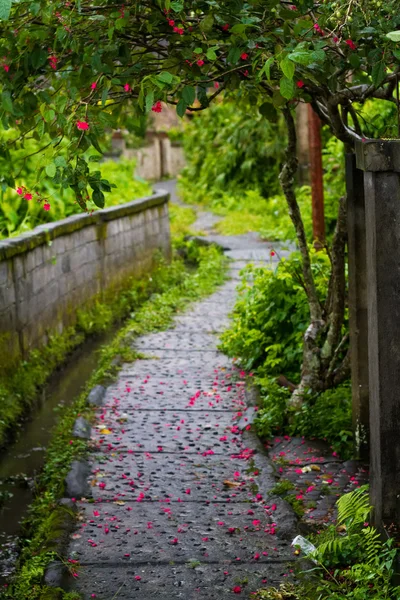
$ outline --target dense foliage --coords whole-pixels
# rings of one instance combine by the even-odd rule
[[[8,160],[11,147],[18,147],[27,134],[43,142],[43,147],[50,150],[43,171],[57,185],[73,189],[80,204],[85,207],[89,189],[95,205],[102,206],[110,186],[100,174],[90,173],[82,154],[91,146],[99,150],[104,128],[116,128],[125,118],[125,104],[132,104],[133,120],[139,129],[144,116],[152,110],[160,112],[162,100],[175,103],[180,116],[188,109],[204,108],[224,89],[237,90],[248,97],[272,121],[277,118],[277,110],[300,98],[312,102],[324,122],[329,123],[338,137],[350,143],[363,132],[352,105],[353,101],[362,103],[370,97],[394,98],[395,74],[400,55],[395,46],[400,37],[396,29],[400,19],[396,14],[396,2],[392,0],[382,3],[371,0],[320,3],[316,8],[312,0],[299,0],[293,5],[277,0],[264,0],[249,4],[239,0],[217,4],[201,0],[170,1],[166,0],[117,3],[101,0],[94,5],[84,0],[63,2],[1,0],[0,9],[0,70],[1,118],[4,128],[18,126],[20,134],[1,143],[1,154]],[[19,184],[12,169],[3,175],[5,182],[15,189]],[[65,161],[59,160],[60,145],[64,139],[69,139]],[[215,82],[218,89],[208,91]]]
[[[304,332],[308,324],[309,314],[307,299],[301,277],[301,256],[296,251],[288,259],[282,258],[275,270],[272,266],[260,267],[250,266],[243,270],[243,278],[239,296],[234,308],[232,325],[222,336],[222,348],[228,354],[239,359],[241,365],[247,370],[256,370],[259,375],[278,376],[283,375],[294,383],[298,382],[302,356],[302,341]],[[321,303],[325,301],[329,281],[330,269],[329,256],[325,253],[312,250],[312,267],[317,285],[317,289]],[[279,250],[274,250],[273,254],[279,256]]]
[[[248,103],[242,103],[232,100],[214,103],[207,111],[194,115],[191,121],[184,128],[184,147],[187,160],[187,165],[182,174],[183,180],[181,187],[183,197],[193,201],[193,190],[186,185],[189,181],[195,184],[195,201],[217,207],[224,204],[223,197],[228,196],[238,197],[248,190],[258,191],[261,196],[267,197],[280,191],[278,178],[281,167],[285,145],[285,130],[282,118],[276,123],[271,123]]]
[[[285,433],[325,439],[342,455],[352,455],[351,408],[351,391],[347,382],[332,390],[335,371],[332,369],[331,378],[324,379],[324,386],[318,390],[308,390],[300,407],[291,407],[288,402],[293,384],[299,384],[303,349],[303,336],[309,321],[309,310],[301,275],[301,259],[298,253],[294,253],[288,259],[282,258],[275,270],[271,267],[247,267],[244,271],[239,297],[234,307],[232,325],[222,336],[222,349],[229,355],[236,358],[239,366],[254,373],[254,380],[260,391],[260,408],[256,421],[256,428],[261,438],[269,438],[276,433]],[[323,252],[312,251],[312,267],[321,304],[326,300],[330,271],[329,257]],[[347,344],[344,344],[337,358],[338,363],[347,350]],[[347,319],[343,326],[342,334],[347,333]],[[282,383],[290,387],[281,387]]]
[[[283,161],[283,152],[285,145],[285,130],[281,119],[276,123],[271,123],[252,105],[236,102],[228,97],[218,101],[206,111],[195,114],[184,129],[183,139],[187,164],[180,176],[180,193],[185,202],[205,205],[224,217],[217,227],[220,232],[228,235],[254,231],[260,232],[263,237],[270,240],[292,240],[297,236],[288,212],[286,200],[279,187],[279,174]],[[343,143],[331,136],[326,128],[324,135],[323,164],[325,173],[324,182],[325,218],[328,240],[332,236],[337,216],[338,200],[344,193],[344,160]],[[309,186],[297,187],[297,197],[308,240],[312,242],[311,191]]]
[[[33,197],[27,200],[25,193],[20,195],[6,185],[4,180],[10,170],[9,160],[0,156],[0,238],[18,235],[41,224],[59,220],[82,211],[72,190],[59,188],[51,179],[43,175],[38,179],[37,175],[48,158],[48,151],[41,153],[39,143],[33,139],[24,142],[24,147],[11,153],[12,166],[19,172],[18,180],[20,189],[29,190]],[[91,153],[93,160],[89,163],[91,172],[101,169],[102,173],[110,182],[114,186],[108,196],[108,205],[117,205],[146,195],[151,192],[151,187],[145,182],[134,177],[135,160],[121,160],[117,162],[108,160],[99,164],[100,155],[96,152]],[[95,204],[89,200],[87,207],[89,211],[98,209]],[[46,208],[43,207],[43,198],[46,198]],[[11,132],[7,132],[8,138]]]
[[[400,587],[393,584],[398,554],[393,539],[382,540],[378,531],[368,523],[371,513],[367,490],[365,486],[343,496],[337,501],[338,511],[337,525],[321,529],[313,539],[315,545],[314,550],[305,553],[315,564],[302,574],[304,583],[297,585],[283,585],[279,589],[273,588],[259,591],[256,595],[256,600],[343,600],[394,600],[400,597]]]

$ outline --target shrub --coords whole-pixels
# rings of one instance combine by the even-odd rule
[[[18,235],[41,224],[62,219],[71,215],[82,212],[81,207],[77,204],[75,195],[70,188],[64,189],[47,177],[41,177],[44,165],[49,162],[49,157],[53,150],[50,146],[48,150],[36,154],[40,146],[36,140],[30,139],[12,153],[12,165],[0,156],[0,191],[0,239],[11,236]],[[151,192],[151,188],[145,181],[134,178],[135,161],[131,160],[123,160],[116,162],[109,160],[99,165],[100,154],[92,150],[89,155],[94,159],[90,162],[91,170],[101,170],[103,178],[107,179],[116,186],[106,196],[106,206],[121,204],[146,195]],[[33,193],[33,199],[28,201],[21,197],[12,189],[7,186],[6,177],[12,168],[14,171],[16,186],[24,186]],[[51,206],[48,212],[44,211],[42,203],[35,202],[35,192],[38,192],[48,200]],[[6,139],[12,139],[16,135],[14,129],[2,133]],[[97,210],[93,202],[88,202],[88,210]]]
[[[232,326],[222,334],[222,349],[230,356],[236,357],[245,370],[256,369],[260,375],[277,376],[282,374],[294,382],[298,381],[302,355],[302,343],[304,331],[309,322],[309,309],[301,278],[301,256],[296,252],[288,259],[282,259],[274,272],[272,266],[260,267],[250,266],[243,270],[243,278],[238,299],[234,308]],[[317,279],[318,291],[322,302],[326,295],[330,268],[327,253],[311,250],[313,271]]]

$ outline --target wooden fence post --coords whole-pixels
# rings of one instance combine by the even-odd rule
[[[346,181],[347,203],[348,240],[349,296],[349,319],[352,389],[353,429],[355,437],[355,445],[356,457],[364,460],[368,460],[369,437],[368,340],[367,287],[366,246],[366,231],[363,172],[356,168],[356,156],[352,153],[346,155]]]
[[[400,522],[400,141],[389,141],[373,140],[356,143],[357,168],[364,170],[364,185],[366,220],[366,241],[368,312],[369,386],[370,400],[370,428],[371,502],[375,509],[374,522],[378,527]]]

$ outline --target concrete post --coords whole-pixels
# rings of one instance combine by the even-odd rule
[[[357,168],[364,170],[364,184],[366,219],[366,246],[367,268],[369,368],[370,415],[370,430],[371,502],[375,509],[374,522],[379,527],[400,521],[400,141],[373,141],[356,143]]]
[[[367,289],[366,244],[366,232],[363,171],[356,169],[356,156],[352,153],[346,155],[346,178],[347,200],[349,292],[349,318],[352,391],[353,429],[355,436],[355,445],[356,457],[364,460],[368,460],[369,436],[368,338]]]

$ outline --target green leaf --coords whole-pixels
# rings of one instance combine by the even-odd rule
[[[228,53],[227,60],[230,64],[236,64],[238,61],[240,57],[242,52],[240,48],[236,47],[231,47]]]
[[[312,52],[308,51],[296,51],[291,53],[287,56],[291,59],[290,60],[294,62],[302,65],[307,66],[316,60],[312,57]]]
[[[349,57],[349,61],[352,67],[356,69],[359,68],[360,64],[361,64],[361,60],[358,54],[356,53],[351,53]]]
[[[270,102],[266,102],[259,106],[259,110],[260,114],[267,118],[267,120],[271,121],[272,122],[276,122],[278,118],[278,114],[276,109],[273,104],[272,105]]]
[[[293,79],[289,79],[286,77],[282,77],[280,81],[280,92],[283,97],[287,99],[290,99],[294,97],[295,93],[295,88],[294,84]]]
[[[277,90],[275,90],[272,97],[272,101],[275,107],[279,108],[279,107],[283,106],[286,102],[286,101],[282,94]],[[290,81],[292,80],[287,80],[291,83],[294,83]]]
[[[272,56],[268,58],[262,69],[262,72],[265,72],[267,79],[270,80],[270,71],[271,67],[274,62],[274,57]]]
[[[399,61],[400,61],[400,50],[393,50],[392,52],[395,58]]]
[[[54,162],[52,162],[46,166],[45,170],[48,177],[53,178],[56,174],[56,166]]]
[[[56,166],[57,167],[67,167],[67,163],[64,157],[62,156],[57,156],[54,161],[54,163]]]
[[[196,48],[192,51],[196,54],[202,54],[203,52],[202,48],[198,47]]]
[[[196,94],[195,89],[191,86],[185,86],[183,89],[182,94],[182,98],[185,103],[189,106],[192,105],[195,100]]]
[[[379,86],[385,78],[386,74],[385,67],[385,65],[383,61],[379,61],[378,63],[374,64],[371,74],[372,81],[375,87],[379,87]]]
[[[10,13],[12,4],[12,0],[0,0],[0,20],[8,20]]]
[[[95,189],[92,194],[92,199],[95,205],[100,208],[104,208],[105,202],[105,197],[103,192],[98,189]]]
[[[103,154],[103,150],[101,148],[99,144],[96,136],[92,134],[89,134],[87,137],[89,138],[91,142],[94,147],[99,153]]]
[[[212,13],[208,13],[206,17],[201,21],[199,27],[201,31],[207,32],[211,30],[213,26],[214,22],[214,18]]]
[[[157,75],[157,78],[160,82],[169,84],[172,83],[173,79],[173,75],[170,73],[166,71],[164,71]]]
[[[13,105],[10,92],[6,91],[4,91],[1,96],[2,102],[2,106],[6,112],[8,112],[13,113]]]
[[[292,79],[294,75],[295,70],[295,66],[288,56],[286,56],[280,63],[280,67],[285,76],[289,79]]]
[[[212,61],[217,59],[217,57],[216,53],[214,49],[211,48],[207,51],[206,55],[207,59],[208,59]]]
[[[320,49],[316,50],[314,50],[311,54],[312,57],[314,62],[324,62],[326,55],[324,51]]]
[[[103,89],[101,97],[101,102],[103,107],[104,107],[107,100],[109,90],[107,87]]]
[[[395,42],[400,42],[400,30],[396,31],[393,31],[386,34],[386,37]]]
[[[182,118],[185,114],[186,113],[187,105],[184,100],[183,98],[181,99],[180,99],[176,107],[176,111],[178,115],[178,116]]]
[[[154,92],[152,89],[151,91],[147,93],[145,100],[145,110],[147,113],[150,112],[151,109],[154,104]]]

